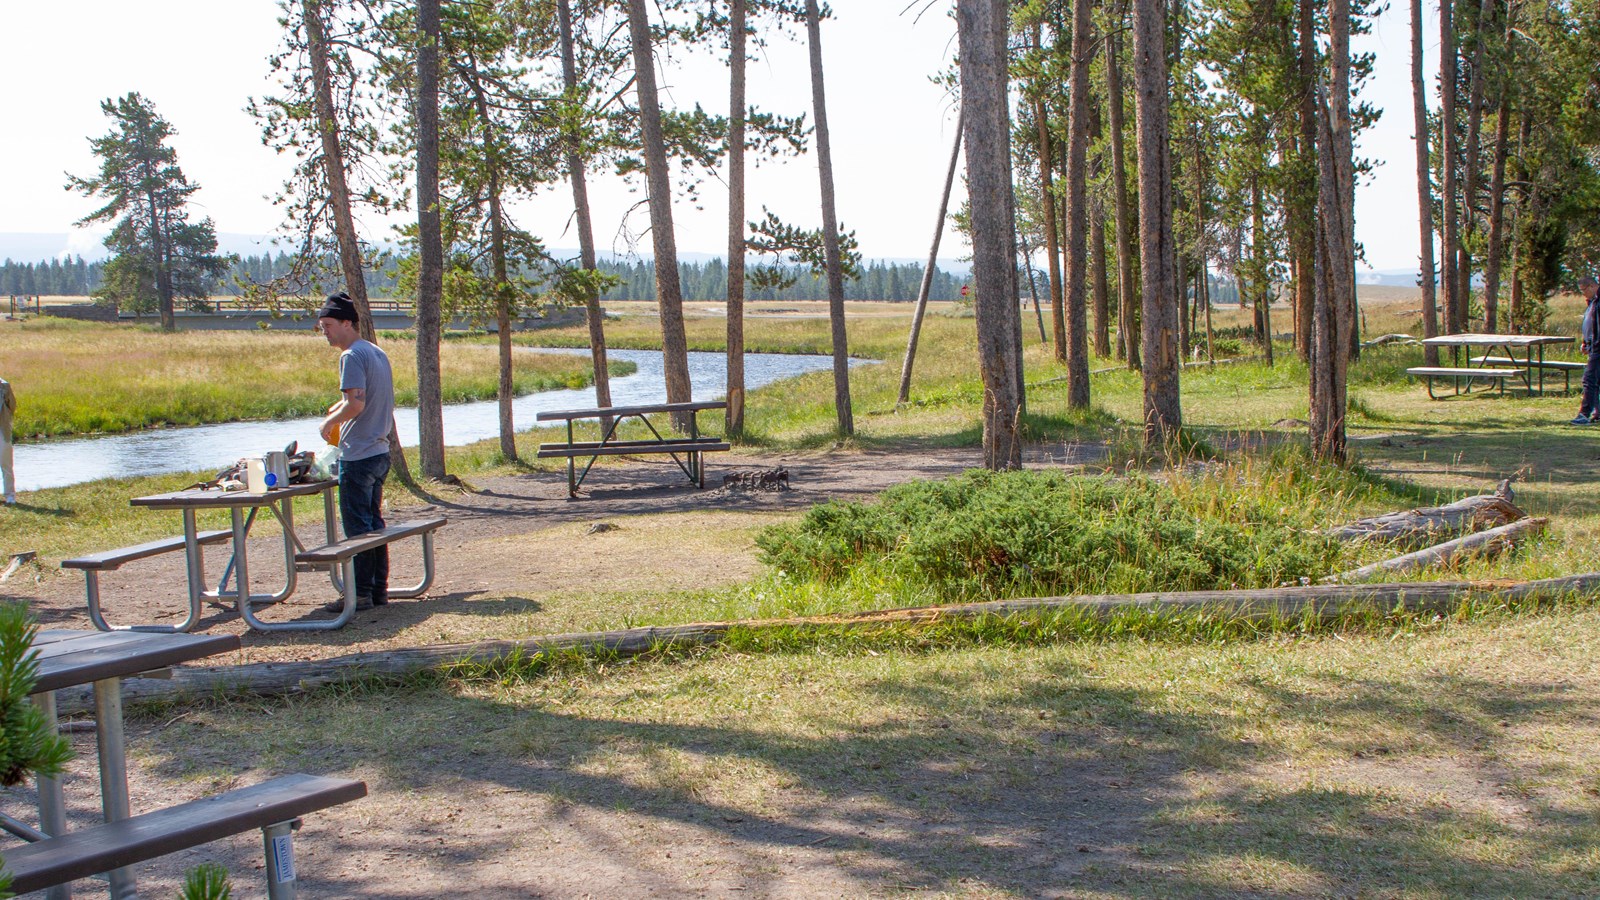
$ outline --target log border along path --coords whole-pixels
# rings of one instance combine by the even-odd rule
[[[572,653],[628,657],[656,651],[711,646],[735,633],[930,623],[1070,611],[1089,619],[1104,621],[1126,613],[1208,613],[1246,621],[1303,620],[1329,621],[1348,614],[1373,611],[1448,614],[1465,602],[1551,601],[1573,597],[1600,598],[1600,572],[1527,582],[1489,581],[1450,581],[1301,586],[1260,589],[1167,592],[1016,599],[955,605],[903,608],[844,615],[659,626],[358,653],[323,660],[263,663],[218,667],[179,667],[171,670],[171,679],[129,681],[124,687],[127,702],[217,698],[231,695],[278,696],[303,693],[326,685],[377,680],[397,680],[429,670],[459,665],[488,665],[545,654]],[[62,690],[57,703],[62,712],[91,708],[89,693]]]

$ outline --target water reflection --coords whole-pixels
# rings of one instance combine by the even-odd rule
[[[282,448],[293,440],[305,447],[319,447],[318,417],[140,431],[135,433],[17,445],[14,452],[18,489],[25,491],[64,486],[92,480],[223,468],[243,456]],[[610,350],[609,357],[637,364],[636,374],[611,380],[612,403],[618,406],[665,402],[662,357],[660,351]],[[498,406],[493,400],[449,405],[444,410],[445,444],[463,445],[498,435]],[[830,356],[778,354],[746,354],[746,385],[751,391],[785,378],[831,368]],[[541,392],[517,398],[512,407],[518,429],[530,428],[538,411],[593,407],[593,388]],[[695,399],[714,399],[723,396],[726,383],[725,357],[722,353],[690,352],[689,363]],[[397,409],[397,424],[403,445],[414,446],[419,438],[415,408]],[[588,356],[587,350],[536,352],[568,352]]]

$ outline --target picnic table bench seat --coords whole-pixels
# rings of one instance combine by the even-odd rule
[[[536,421],[565,421],[567,433],[565,441],[540,443],[537,453],[538,458],[567,458],[569,496],[576,497],[580,486],[599,457],[653,454],[669,455],[690,480],[700,488],[704,487],[703,453],[729,451],[732,445],[721,438],[699,435],[696,417],[697,412],[727,408],[725,400],[684,402],[539,412]],[[647,417],[652,414],[671,414],[685,419],[687,435],[669,437],[661,434]],[[629,417],[637,417],[653,435],[653,439],[620,440],[613,437],[620,422]],[[599,419],[606,424],[600,441],[581,441],[576,439],[573,424],[577,419]],[[575,461],[587,457],[588,462],[579,474]]]
[[[1500,393],[1504,394],[1504,383],[1507,378],[1519,378],[1523,376],[1523,369],[1477,367],[1440,367],[1421,366],[1406,369],[1408,375],[1425,378],[1428,393],[1431,399],[1440,399],[1434,394],[1433,379],[1437,377],[1447,377],[1452,379],[1456,393],[1460,393],[1462,380],[1466,380],[1469,393],[1471,380],[1485,380],[1494,382]]]
[[[577,457],[606,455],[631,455],[645,453],[704,452],[729,451],[731,444],[715,438],[697,438],[693,439],[671,439],[660,441],[614,441],[603,444],[599,442],[579,442],[570,446],[563,443],[546,443],[540,445],[537,456],[543,458]]]
[[[1587,364],[1581,361],[1559,360],[1542,360],[1525,361],[1504,356],[1486,355],[1470,357],[1470,363],[1482,366],[1515,366],[1541,370],[1541,382],[1543,370],[1560,371],[1564,377],[1564,388],[1567,393],[1571,391],[1571,377],[1574,372],[1582,373]]]
[[[102,611],[99,577],[101,572],[117,570],[126,563],[167,553],[186,550],[185,537],[177,536],[148,542],[128,547],[96,553],[64,560],[60,564],[61,569],[75,569],[83,571],[86,579],[86,600],[91,620],[99,630],[171,630],[165,626],[111,626],[105,620]],[[232,537],[231,529],[223,529],[197,533],[197,543],[202,546],[225,542]]]
[[[424,596],[435,577],[434,532],[448,523],[446,517],[436,517],[398,523],[370,533],[354,535],[341,540],[303,550],[294,555],[296,563],[317,567],[342,566],[342,579],[338,581],[346,600],[343,611],[329,627],[340,627],[348,622],[355,612],[354,556],[409,537],[422,537],[424,571],[420,583],[408,588],[392,588],[387,592],[390,598],[406,599]]]
[[[11,889],[21,895],[139,863],[256,829],[262,829],[266,846],[269,895],[279,897],[283,885],[292,886],[295,879],[292,852],[292,827],[301,816],[364,797],[368,790],[363,782],[332,777],[295,774],[120,820],[5,849],[4,868],[13,875]]]
[[[91,554],[61,561],[60,567],[66,569],[77,569],[89,572],[116,570],[125,563],[183,549],[186,541],[182,535],[118,549]],[[223,542],[231,538],[232,532],[228,529],[200,532],[197,536],[198,543],[205,545]]]

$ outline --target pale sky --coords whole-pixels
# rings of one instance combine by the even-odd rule
[[[266,198],[280,185],[289,163],[261,145],[259,128],[243,109],[248,97],[269,92],[266,58],[280,43],[275,0],[163,0],[159,3],[80,0],[62,5],[15,2],[0,3],[0,32],[6,40],[6,87],[0,95],[0,232],[62,232],[95,207],[90,200],[64,189],[66,171],[85,176],[96,169],[86,138],[108,132],[99,101],[135,90],[145,95],[178,131],[172,143],[187,177],[203,186],[195,196],[198,215],[210,215],[222,232],[271,233],[282,219]],[[902,13],[907,0],[849,0],[834,4],[836,19],[823,23],[823,44],[839,213],[843,226],[857,231],[866,257],[925,258],[956,119],[946,97],[928,79],[955,55],[954,27],[939,5],[916,22]],[[1386,110],[1381,123],[1363,137],[1357,153],[1384,161],[1373,180],[1357,189],[1357,235],[1375,269],[1415,269],[1418,244],[1410,99],[1408,6],[1398,2],[1356,48],[1378,52],[1377,77],[1365,96]],[[759,219],[763,203],[796,225],[820,224],[814,156],[761,165],[750,172],[747,219]],[[776,37],[765,58],[750,67],[749,102],[785,115],[811,111],[805,46]],[[676,59],[661,79],[667,104],[727,111],[726,67],[721,59]],[[679,250],[723,255],[726,244],[726,191],[714,182],[702,188],[702,211],[681,203],[675,209]],[[542,196],[520,212],[523,223],[553,247],[576,247],[576,236],[562,233],[570,213],[570,192],[563,189]],[[616,235],[624,212],[639,200],[615,179],[593,179],[597,236],[602,248],[627,251]],[[940,256],[965,255],[965,248],[948,232]],[[76,247],[97,249],[99,237],[77,229]],[[366,222],[371,237],[388,237],[384,222]],[[1428,46],[1430,68],[1438,65],[1436,32]],[[645,226],[641,212],[630,224],[636,233]]]

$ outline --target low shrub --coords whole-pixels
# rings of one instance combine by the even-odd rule
[[[1255,472],[1220,465],[1198,474],[1075,476],[1053,471],[971,472],[943,481],[911,483],[889,489],[874,503],[836,502],[813,507],[799,524],[770,527],[756,539],[765,561],[791,579],[836,582],[862,567],[874,567],[952,600],[1040,594],[1073,594],[1272,586],[1338,572],[1346,549],[1314,530],[1359,484],[1332,485],[1302,465],[1268,465]]]

